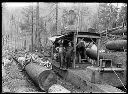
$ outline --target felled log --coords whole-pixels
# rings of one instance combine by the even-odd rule
[[[122,29],[124,27],[121,26],[119,27],[118,27],[110,29],[107,30],[108,32],[108,33],[112,32],[116,30]],[[101,34],[106,33],[106,32],[107,31],[105,30],[101,32]],[[126,27],[125,26],[125,28],[126,28]]]
[[[116,40],[112,41],[108,41],[106,44],[106,48],[110,50],[120,50],[127,49],[127,40]]]
[[[87,48],[86,51],[86,55],[92,59],[95,59],[96,61],[97,57],[97,51],[93,50],[89,48]],[[100,59],[103,58],[103,54],[102,56],[103,52],[102,54],[100,51],[99,56]]]
[[[48,93],[70,93],[72,92],[68,90],[62,86],[58,84],[56,84],[52,85],[48,90]]]
[[[127,28],[121,28],[123,29],[119,29],[111,32],[111,34],[117,34],[115,35],[125,33],[127,32]]]
[[[113,65],[120,63],[121,64],[125,64],[126,62],[126,57],[125,59],[126,55],[126,52],[124,52],[122,53],[123,57],[122,57],[116,53],[105,53],[99,52],[99,59],[111,59],[112,60],[112,64],[115,64]],[[87,56],[91,58],[92,59],[98,60],[97,59],[97,51],[91,49],[87,49],[86,52]]]
[[[32,79],[35,83],[36,84],[43,90],[48,90],[49,87],[57,82],[56,75],[49,69],[45,67],[43,67],[37,64],[33,63],[28,63],[30,64],[26,65],[25,69],[28,74]]]

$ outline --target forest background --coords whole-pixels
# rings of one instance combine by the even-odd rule
[[[10,3],[2,3],[2,51],[7,49],[10,50],[33,50],[37,49],[41,51],[46,51],[51,47],[52,43],[47,39],[50,37],[54,35],[60,35],[65,30],[77,30],[87,32],[89,28],[93,28],[97,31],[94,32],[99,32],[100,34],[103,30],[110,29],[117,27],[122,26],[127,24],[127,4],[125,3],[120,3],[123,5],[119,7],[119,3],[68,3],[47,3],[41,2],[37,3],[33,2],[35,3],[20,3],[20,5],[25,5],[23,6],[8,6],[12,4]],[[33,44],[33,49],[32,47]]]

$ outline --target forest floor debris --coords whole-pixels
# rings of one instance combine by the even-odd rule
[[[29,79],[26,73],[21,71],[21,67],[14,61],[12,59],[12,62],[10,63],[5,64],[5,66],[2,66],[2,91],[5,92],[12,92],[16,93],[27,92],[40,92],[39,90],[34,84],[30,78]],[[69,82],[67,82],[59,77],[57,75],[57,84],[60,85],[72,93],[89,93],[85,91],[83,91],[75,86]],[[40,61],[40,60],[44,63],[52,62],[48,60],[50,60],[49,57],[41,57],[43,58],[38,59],[40,58],[35,59],[38,61]],[[23,57],[25,56],[25,52],[16,52],[18,53],[14,55],[17,57],[18,60],[18,57]],[[9,57],[8,55],[4,55],[3,59],[4,58]],[[121,53],[117,53],[117,54],[122,56],[123,53],[119,52]],[[54,90],[59,93],[61,91]],[[41,92],[44,93],[46,92]]]
[[[19,67],[14,60],[13,62],[12,60],[11,64],[7,64],[4,66],[2,66],[2,91],[5,92],[19,93],[19,91],[21,90],[22,91],[25,89],[22,90],[20,88],[21,87],[27,88],[26,87],[31,89],[28,89],[30,93],[31,92],[39,92],[32,82],[28,79],[27,75],[26,75],[22,72],[20,72],[20,68]],[[19,87],[20,90],[18,90],[17,92],[17,88]]]
[[[25,72],[21,72],[21,69],[19,65],[14,61],[12,61],[11,64],[7,64],[4,66],[2,66],[2,91],[5,92],[19,93],[24,92],[40,92],[38,89],[28,77],[26,73],[25,75]],[[65,88],[73,93],[77,93],[82,92],[82,91],[78,89],[74,86],[67,82],[66,82],[60,78],[58,79],[57,80],[58,83],[57,84],[61,85]],[[42,59],[42,61],[48,63],[50,59],[49,59],[45,57],[45,58]],[[21,54],[19,51],[19,53],[15,55],[20,56],[24,56],[24,55],[23,51]],[[9,55],[5,55],[5,57],[7,56]],[[43,93],[44,93],[46,92],[41,92]],[[59,90],[58,93],[60,92]]]

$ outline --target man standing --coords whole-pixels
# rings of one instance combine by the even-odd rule
[[[66,55],[65,59],[67,60],[65,60],[67,68],[69,68],[71,65],[73,54],[73,48],[70,42],[69,41],[69,46],[67,48]]]
[[[63,61],[63,45],[64,44],[60,43],[59,52],[60,63],[60,67],[62,67]]]
[[[57,49],[59,53],[59,57],[60,67],[64,66],[63,65],[64,59],[64,54],[63,56],[64,50],[63,52],[64,49],[63,44],[63,40],[60,40],[59,43],[59,47]]]

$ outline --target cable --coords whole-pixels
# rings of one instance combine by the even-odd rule
[[[118,78],[125,89],[127,92],[127,90],[123,83],[115,71],[112,69]]]
[[[80,42],[75,45],[77,46],[82,42],[84,38],[82,38]]]

